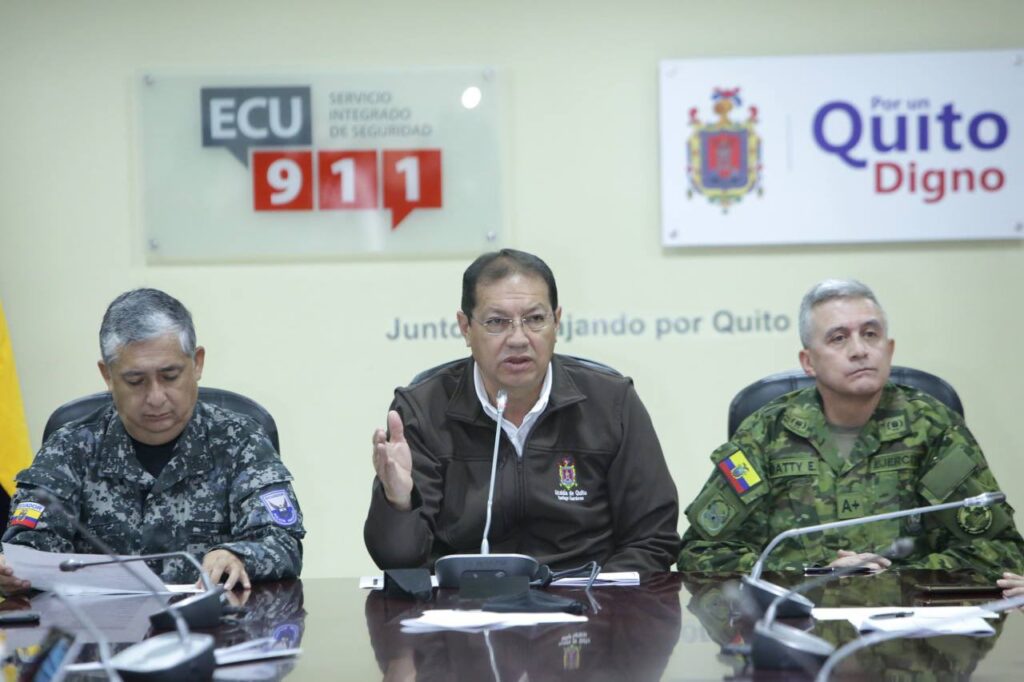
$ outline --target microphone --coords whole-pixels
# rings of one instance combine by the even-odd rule
[[[857,651],[888,640],[904,637],[925,636],[934,629],[954,624],[964,619],[978,616],[977,612],[972,610],[971,612],[933,621],[926,627],[896,631],[879,630],[854,639],[835,650],[827,659],[815,678],[815,682],[826,682],[834,668],[843,660]],[[1018,596],[982,604],[977,608],[994,613],[998,613],[1024,606],[1024,594]]]
[[[493,450],[485,521],[480,554],[457,554],[444,556],[436,560],[434,568],[439,587],[446,588],[459,587],[464,573],[489,575],[498,578],[521,576],[532,578],[539,568],[537,560],[525,555],[512,553],[500,554],[489,554],[489,534],[492,517],[493,499],[501,431],[504,411],[507,405],[508,395],[506,389],[499,389],[496,396],[497,420]]]
[[[769,606],[764,615],[755,625],[751,645],[751,655],[755,670],[787,670],[798,669],[807,670],[817,668],[835,651],[835,647],[824,639],[795,627],[775,620],[779,606],[794,595],[800,595],[827,583],[852,574],[872,559],[867,558],[849,566],[836,568],[833,573],[817,577],[798,586],[775,598]],[[892,559],[904,558],[913,551],[914,541],[908,538],[898,538],[880,555]]]
[[[923,514],[963,507],[990,506],[1004,501],[1007,497],[1001,492],[987,492],[979,495],[956,501],[843,520],[786,530],[775,536],[764,549],[753,567],[749,576],[741,577],[741,589],[751,592],[762,611],[767,609],[775,598],[789,593],[785,589],[761,578],[764,562],[772,550],[786,539],[815,532],[830,530],[879,521],[889,520],[919,514]],[[779,616],[785,618],[796,618],[809,616],[814,606],[813,602],[798,594],[794,594],[778,605]]]
[[[183,617],[177,610],[171,608],[165,610],[174,620],[176,632],[170,632],[146,639],[123,650],[109,659],[110,666],[127,682],[173,682],[184,679],[211,680],[215,669],[214,639],[211,635],[190,633]],[[35,488],[35,495],[49,505],[54,507],[63,514],[78,533],[120,567],[145,588],[145,592],[150,596],[164,609],[165,605],[159,594],[128,566],[128,561],[122,559],[104,542],[84,526],[56,497],[43,488]],[[88,621],[79,617],[84,624]]]
[[[190,628],[201,629],[209,629],[217,627],[223,614],[223,604],[221,597],[224,591],[222,587],[213,585],[208,575],[194,556],[187,552],[178,551],[163,553],[125,557],[119,560],[126,563],[178,557],[186,559],[197,568],[204,587],[204,591],[173,603],[160,611],[150,616],[150,622],[156,630],[169,630],[176,627],[174,617],[168,612],[174,610],[182,616]],[[107,565],[120,562],[112,559],[92,562],[84,562],[74,559],[68,559],[60,563],[60,570],[64,572],[72,572],[93,566]]]

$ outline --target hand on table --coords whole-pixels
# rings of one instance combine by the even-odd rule
[[[230,551],[223,549],[216,549],[209,552],[203,557],[202,566],[214,584],[218,584],[224,577],[224,589],[229,592],[238,585],[247,590],[251,588],[251,583],[241,559]]]
[[[877,570],[887,569],[891,564],[891,561],[883,556],[871,553],[859,553],[846,550],[838,550],[837,557],[828,566],[837,568],[844,567],[861,566],[868,569]]]
[[[1002,597],[1006,598],[1012,598],[1020,595],[1024,595],[1024,576],[1019,575],[1011,572],[1004,572],[1002,578],[996,581],[996,585],[1003,589]]]

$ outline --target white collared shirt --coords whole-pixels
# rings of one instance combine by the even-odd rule
[[[551,363],[549,362],[540,394],[536,403],[525,416],[520,426],[515,425],[507,419],[502,418],[502,428],[512,443],[518,456],[522,457],[523,447],[528,436],[540,415],[546,407],[550,396],[552,381],[552,372]],[[498,415],[496,407],[492,405],[486,391],[478,365],[474,362],[474,383],[478,399],[486,414],[497,423]]]

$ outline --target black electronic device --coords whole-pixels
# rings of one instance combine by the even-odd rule
[[[77,649],[74,636],[67,632],[58,628],[50,628],[40,645],[38,653],[20,669],[18,676],[18,682],[48,682],[59,679],[65,665],[70,662]]]
[[[12,610],[10,611],[0,611],[0,628],[13,626],[28,625],[33,626],[39,624],[40,620],[40,616],[38,612],[23,610]]]

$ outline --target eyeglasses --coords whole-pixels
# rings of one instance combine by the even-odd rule
[[[546,329],[552,316],[551,313],[536,313],[519,318],[490,317],[484,320],[470,318],[482,326],[487,334],[496,336],[505,334],[511,331],[514,326],[521,326],[533,332],[540,332]]]

